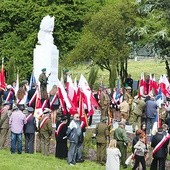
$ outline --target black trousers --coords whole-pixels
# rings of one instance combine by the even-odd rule
[[[165,170],[165,164],[166,158],[154,158],[152,161],[151,165],[150,170],[157,170],[157,166],[159,170]]]
[[[28,153],[34,153],[34,142],[35,134],[33,133],[25,133],[25,152]]]
[[[146,164],[144,156],[135,155],[135,163],[133,168],[132,169],[132,170],[136,170],[136,169],[139,165],[140,162],[142,166],[142,170],[146,170]],[[155,168],[155,170],[156,170],[156,169]]]

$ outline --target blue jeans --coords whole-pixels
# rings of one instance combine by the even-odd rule
[[[21,154],[22,152],[22,133],[18,134],[11,132],[11,153],[15,153],[16,147],[16,142],[17,144],[18,154]]]
[[[153,127],[154,121],[155,123],[155,118],[148,118],[147,116],[146,129],[146,133],[149,134],[150,134],[151,131]]]

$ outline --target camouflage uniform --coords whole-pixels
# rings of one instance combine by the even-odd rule
[[[162,125],[165,124],[165,123],[167,116],[166,108],[165,107],[161,107],[160,109],[159,107],[159,116],[161,120],[161,123]]]
[[[109,110],[110,99],[107,93],[103,91],[102,91],[100,95],[100,99],[99,103],[101,108],[101,119],[105,118],[107,116],[108,108]]]
[[[123,128],[120,124],[119,126],[116,130],[115,128],[114,135],[114,139],[117,140],[117,146],[119,149],[121,153],[121,166],[122,164],[125,168],[126,167],[125,160],[126,162],[127,152],[127,142],[128,144],[127,140],[127,137],[125,128]],[[125,126],[124,124],[123,126]]]
[[[7,135],[9,128],[9,117],[10,111],[6,108],[4,107],[3,111],[1,112],[1,116],[0,120],[3,120],[2,124],[0,128],[0,148],[3,148],[4,147],[7,136]]]
[[[133,122],[133,117],[132,108],[133,98],[130,93],[131,92],[126,92],[124,96],[125,99],[126,97],[127,102],[129,105],[129,122]]]
[[[52,129],[53,131],[52,127],[52,123],[50,118],[48,118],[48,120],[44,123],[44,127],[43,125],[42,128],[40,126],[40,130],[41,146],[41,153],[44,155],[49,155],[49,151],[50,141],[52,134]],[[41,124],[41,123],[46,117],[45,115],[40,121],[39,123]]]
[[[139,130],[141,127],[141,119],[146,105],[145,101],[141,99],[135,99],[134,102],[136,105],[134,108],[133,113],[133,128],[135,131],[135,128],[137,125]]]
[[[121,117],[122,118],[125,120],[127,120],[129,117],[129,105],[125,99],[120,105],[120,109]]]
[[[47,78],[45,73],[41,73],[39,77],[40,87],[41,97],[42,99],[46,99],[48,95],[47,92],[47,84],[48,78]]]
[[[109,137],[109,133],[107,124],[103,121],[99,123],[96,128],[96,134],[97,150],[97,162],[102,163],[100,164],[104,164],[106,160],[106,154],[107,138]]]

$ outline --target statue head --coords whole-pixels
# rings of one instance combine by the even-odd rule
[[[48,15],[46,16],[42,19],[40,26],[40,29],[38,35],[38,43],[42,45],[47,45],[51,44],[50,45],[54,44],[54,39],[52,33],[53,35],[54,25],[54,17],[51,17]]]
[[[42,31],[49,32],[53,32],[54,28],[54,17],[51,17],[48,15],[44,17],[41,22],[40,26],[40,30]]]

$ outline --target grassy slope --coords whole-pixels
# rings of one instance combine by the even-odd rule
[[[44,156],[39,153],[35,154],[27,154],[23,153],[22,155],[14,154],[11,155],[9,150],[1,150],[0,153],[0,160],[1,158],[0,165],[0,170],[82,170],[80,169],[87,170],[103,170],[106,168],[103,166],[101,166],[91,161],[86,161],[82,164],[78,164],[75,166],[69,166],[66,162],[66,160],[63,160],[57,159],[52,155],[48,156]]]
[[[166,71],[164,62],[160,62],[159,60],[150,59],[146,60],[147,59],[139,61],[129,60],[128,63],[128,73],[131,74],[133,79],[135,80],[139,80],[142,72],[148,74],[154,74],[156,75],[156,79],[159,80],[159,79],[162,74],[166,74]],[[88,79],[88,75],[90,71],[90,67],[87,63],[86,65],[75,65],[71,68],[69,68],[71,74],[73,79],[76,75],[78,81],[81,73],[82,74]],[[104,70],[99,70],[97,82],[95,83],[99,84],[103,79],[104,84],[108,85],[108,75],[109,75],[108,71]]]
[[[135,80],[136,80],[140,79],[140,75],[142,72],[144,73],[151,74],[149,73],[154,74],[155,74],[156,78],[159,80],[159,79],[162,74],[166,74],[165,63],[163,62],[153,60],[155,59],[150,59],[148,60],[144,60],[138,61],[130,60],[128,63],[128,73],[130,73],[134,79]]]
[[[87,159],[84,163],[78,164],[77,164],[74,166],[69,166],[66,162],[66,160],[61,160],[56,158],[52,155],[48,156],[44,156],[39,153],[33,154],[26,154],[24,153],[20,155],[16,154],[13,154],[11,155],[9,150],[1,150],[0,153],[0,160],[1,158],[0,165],[0,170],[83,170],[105,170],[105,166],[102,166],[98,164],[93,161],[87,161]],[[125,170],[129,170],[132,168],[130,167],[129,167]],[[119,170],[123,170],[122,168]]]

